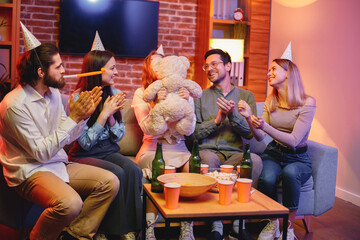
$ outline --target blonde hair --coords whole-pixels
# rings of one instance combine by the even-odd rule
[[[155,50],[152,50],[144,60],[142,75],[142,82],[145,90],[153,81],[157,80],[156,74],[155,73],[151,67],[151,61],[152,56],[158,54]]]
[[[301,77],[298,67],[292,61],[285,59],[274,59],[273,61],[281,67],[287,72],[285,85],[286,89],[286,94],[285,98],[289,107],[294,108],[304,105],[307,96],[304,89]],[[277,89],[273,88],[272,92],[269,96],[270,104],[270,112],[274,111],[279,102],[279,94]]]

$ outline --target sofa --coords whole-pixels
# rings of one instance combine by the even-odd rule
[[[301,187],[300,201],[297,215],[304,220],[307,231],[311,231],[311,216],[318,216],[326,212],[334,206],[336,177],[338,153],[336,148],[324,145],[313,141],[308,141],[308,152],[312,161],[313,167],[313,176]],[[0,173],[0,224],[4,225],[11,228],[21,230],[32,227],[36,222],[43,209],[42,208],[23,199],[17,195],[15,191],[7,186],[1,170]],[[143,134],[138,124],[134,113],[131,107],[131,99],[128,99],[123,110],[123,118],[125,123],[126,133],[123,139],[118,143],[120,147],[120,153],[134,160],[137,153],[141,147]],[[261,154],[264,150],[266,146],[272,139],[268,136],[261,142],[257,142],[255,139],[249,140],[251,152]],[[257,103],[258,115],[261,115],[264,103]],[[67,96],[63,96],[63,103],[66,104]],[[279,188],[279,199],[281,199],[281,188]]]

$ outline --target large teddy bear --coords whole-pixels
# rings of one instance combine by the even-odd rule
[[[154,100],[159,90],[164,87],[168,92],[166,99],[162,100],[155,104],[155,105],[150,112],[150,117],[151,121],[147,128],[152,135],[157,135],[165,133],[168,129],[172,131],[176,130],[177,133],[188,136],[193,133],[195,126],[195,117],[193,108],[189,101],[180,97],[177,92],[182,87],[186,88],[190,93],[193,98],[200,98],[202,94],[202,88],[195,82],[186,78],[188,68],[190,67],[190,62],[186,57],[180,56],[172,56],[160,57],[161,56],[154,58],[151,62],[151,66],[158,79],[149,85],[145,90],[143,99],[147,102],[150,102]]]

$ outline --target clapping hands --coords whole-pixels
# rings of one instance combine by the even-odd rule
[[[226,119],[226,115],[232,113],[235,107],[235,102],[232,100],[229,101],[227,100],[223,97],[216,99],[218,100],[216,103],[219,109],[218,113],[214,121],[215,121],[216,124],[219,124]]]
[[[262,117],[258,117],[254,116],[250,107],[244,100],[240,100],[238,104],[238,111],[240,115],[249,120],[250,120],[252,126],[257,129],[263,129],[264,125],[264,120]]]
[[[261,117],[255,117],[253,114],[250,119],[251,119],[251,123],[254,128],[258,129],[262,129],[264,128],[264,124],[265,122],[263,118]]]
[[[119,93],[114,96],[109,96],[105,101],[103,107],[102,113],[106,115],[107,118],[112,115],[116,112],[122,110],[124,107],[126,98],[125,100],[125,96],[126,97],[124,93]]]
[[[80,93],[79,98],[75,103],[73,94],[70,99],[69,109],[70,111],[69,117],[75,121],[77,123],[88,118],[95,110],[97,106],[101,100],[101,96],[102,92],[101,87],[96,87],[89,91],[84,91]]]

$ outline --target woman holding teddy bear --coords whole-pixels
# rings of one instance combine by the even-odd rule
[[[159,140],[162,143],[163,157],[165,161],[165,165],[175,167],[180,172],[189,172],[189,165],[188,161],[191,154],[188,150],[185,144],[185,137],[175,131],[171,123],[168,126],[168,130],[163,134],[153,136],[149,130],[149,123],[152,121],[150,111],[159,101],[166,99],[168,93],[166,89],[162,88],[157,94],[156,98],[151,103],[147,102],[143,100],[145,90],[150,84],[158,79],[151,66],[151,61],[156,58],[160,58],[164,57],[164,53],[158,49],[157,51],[153,51],[145,58],[144,62],[142,78],[143,87],[137,89],[134,94],[132,104],[138,123],[144,134],[142,146],[136,157],[136,163],[143,169],[144,177],[151,178],[152,161],[154,158],[156,150],[156,145]],[[157,214],[156,209],[149,201],[147,205],[148,207],[146,217],[147,226],[146,233],[146,240],[156,240],[154,232],[154,228],[153,224],[155,223]],[[190,240],[195,239],[193,235],[192,222],[181,222],[181,231],[179,239],[186,240]],[[189,91],[184,88],[180,88],[178,94],[181,98],[186,99],[190,103],[192,107],[194,106],[192,97],[190,97]],[[194,114],[193,123],[195,127],[195,115]]]

